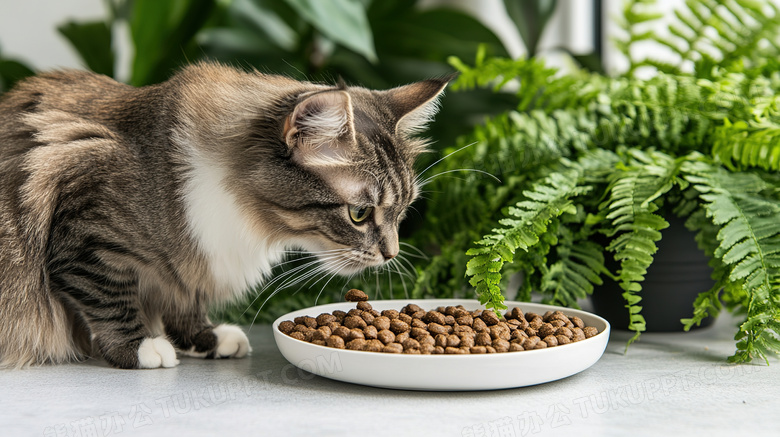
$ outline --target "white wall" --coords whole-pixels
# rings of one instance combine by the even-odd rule
[[[103,0],[0,0],[0,51],[6,57],[13,57],[21,60],[37,69],[47,69],[63,67],[81,67],[78,56],[70,47],[67,41],[57,32],[56,27],[70,19],[89,20],[100,19],[105,16]]]

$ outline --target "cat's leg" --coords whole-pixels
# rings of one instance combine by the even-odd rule
[[[247,336],[239,327],[227,324],[213,325],[208,319],[205,308],[197,306],[186,312],[180,310],[176,312],[164,315],[163,320],[167,334],[177,348],[186,355],[205,358],[240,358],[248,355],[251,349]]]
[[[52,289],[62,294],[73,308],[80,313],[88,327],[93,342],[106,361],[113,366],[126,369],[143,368],[174,367],[179,363],[173,346],[165,336],[155,336],[147,326],[139,306],[137,281],[133,276],[113,275],[93,267],[71,265],[57,270],[50,275],[50,284]]]

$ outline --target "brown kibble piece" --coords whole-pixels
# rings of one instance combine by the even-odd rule
[[[509,350],[510,352],[523,351],[524,349],[521,344],[517,343],[510,343]]]
[[[502,339],[497,339],[493,340],[492,345],[496,350],[498,352],[508,352],[509,350],[510,345],[509,341]]]
[[[394,333],[387,329],[383,329],[377,333],[377,339],[381,341],[382,343],[387,344],[394,342],[396,337]]]
[[[435,346],[436,344],[434,337],[430,335],[426,335],[418,338],[417,339],[421,346],[428,344],[427,345]]]
[[[451,326],[455,324],[455,320],[454,316],[450,315],[446,315],[444,320],[446,326]]]
[[[494,311],[490,310],[485,310],[487,311],[483,311],[480,317],[485,323],[486,325],[491,326],[497,324],[500,320],[498,316]]]
[[[483,332],[488,331],[488,328],[486,323],[480,318],[474,318],[474,321],[472,327],[476,332]]]
[[[490,354],[495,353],[497,353],[496,349],[492,346],[488,345],[489,346],[485,346],[486,350],[486,352]]]
[[[363,311],[359,309],[355,308],[352,309],[347,312],[348,317],[349,316],[354,316],[363,318],[362,317]]]
[[[349,338],[350,334],[350,329],[344,326],[341,326],[332,331],[332,335],[335,335],[340,337],[346,340]]]
[[[384,348],[384,344],[380,341],[375,339],[371,339],[373,340],[368,340],[363,350],[369,352],[380,352]]]
[[[444,347],[436,345],[434,348],[433,354],[444,354]]]
[[[434,337],[436,347],[437,346],[446,347],[447,347],[447,337],[449,337],[445,334],[439,334]]]
[[[556,336],[561,335],[566,337],[570,340],[573,336],[573,332],[568,328],[564,326],[558,328],[555,333]]]
[[[536,346],[541,340],[539,337],[534,335],[535,336],[531,336],[523,341],[522,346],[523,346],[525,350],[530,350],[535,348]]]
[[[483,354],[487,353],[485,346],[473,346],[470,348],[470,352],[473,354]]]
[[[574,316],[569,318],[569,319],[574,326],[583,329],[585,328],[585,324],[582,320],[582,319],[576,316]]]
[[[537,329],[527,326],[524,331],[529,337],[536,336],[538,333]]]
[[[356,328],[361,329],[365,328],[367,325],[365,321],[361,317],[355,316],[347,316],[344,320],[343,325],[348,328],[352,329]]]
[[[344,339],[340,337],[335,335],[331,335],[326,341],[326,345],[333,348],[344,349],[345,347],[345,343]]]
[[[536,317],[529,322],[529,327],[539,330],[544,324],[544,323],[541,317]]]
[[[547,343],[544,341],[539,341],[534,348],[535,349],[544,349],[548,347],[548,343]]]
[[[365,312],[369,312],[373,309],[370,303],[366,301],[360,301],[356,304],[356,308],[361,310]]]
[[[464,314],[466,315],[462,315],[456,318],[455,321],[458,325],[470,326],[472,325],[474,321],[472,316],[468,313]]]
[[[338,321],[334,321],[332,322],[331,322],[326,325],[331,331],[331,333],[337,329],[338,327],[342,326]]]
[[[352,350],[362,350],[365,348],[366,344],[366,340],[364,339],[355,339],[348,341],[346,344],[346,348]]]
[[[528,338],[528,335],[523,331],[518,329],[518,330],[513,331],[510,335],[510,341],[512,341],[516,340],[521,342],[526,338]]]
[[[365,339],[365,336],[364,331],[358,328],[354,328],[350,330],[348,337],[349,338],[345,338],[346,341],[349,341],[357,339]]]
[[[312,334],[312,340],[320,340],[324,341],[328,339],[331,335],[330,329],[326,327],[322,327],[315,330]]]
[[[429,311],[423,316],[422,321],[429,323],[435,323],[441,325],[445,324],[445,315],[437,311]]]
[[[527,312],[524,314],[524,318],[530,323],[533,319],[538,318],[542,319],[542,316],[532,312]]]
[[[301,332],[295,331],[291,333],[290,332],[289,336],[296,339],[300,340],[305,341],[305,335]]]
[[[510,309],[505,313],[505,318],[508,319],[515,319],[515,320],[523,318],[523,314],[519,307],[514,307]]]
[[[586,339],[587,337],[585,334],[583,329],[574,327],[572,330],[573,335],[572,337],[572,341],[577,342],[575,341],[580,341]]]
[[[547,342],[547,346],[557,346],[558,344],[557,338],[553,335],[549,335],[545,337],[544,336],[543,340],[546,344]]]
[[[481,332],[476,334],[475,339],[475,343],[476,345],[485,346],[489,345],[493,342],[490,336],[487,332]]]
[[[344,318],[346,317],[347,313],[341,310],[334,310],[332,314],[332,315],[336,317],[336,320],[340,323],[342,323]]]
[[[409,338],[410,338],[409,332],[407,331],[403,332],[401,332],[397,334],[396,335],[395,342],[400,343],[404,343],[402,342]]]
[[[556,335],[555,337],[557,340],[558,345],[562,345],[571,343],[572,342],[570,338],[564,335]]]
[[[442,334],[447,334],[447,330],[443,325],[433,322],[435,323],[429,323],[428,326],[428,330],[431,334],[435,335]]]
[[[389,343],[391,344],[386,344],[381,351],[381,352],[388,353],[402,353],[403,351],[403,347],[401,344],[397,343]]]
[[[398,317],[398,319],[408,324],[411,324],[412,321],[412,317],[409,315],[404,313],[400,313]]]
[[[467,354],[469,350],[458,347],[446,347],[444,351],[446,355],[447,354]]]
[[[323,313],[316,317],[316,321],[319,326],[326,326],[330,323],[336,321],[336,317],[334,315],[326,313]]]
[[[543,338],[554,334],[556,330],[555,326],[554,328],[550,323],[544,323],[538,330],[538,335]]]
[[[374,319],[373,326],[375,326],[378,330],[382,330],[389,329],[390,327],[390,320],[388,317],[384,316],[379,316]]]
[[[406,314],[411,315],[419,311],[424,311],[421,307],[415,304],[408,304],[402,308],[401,312]]]
[[[377,339],[378,331],[376,327],[372,325],[370,325],[363,329],[363,332],[366,339]]]
[[[356,289],[352,289],[347,292],[345,296],[345,300],[351,302],[358,302],[367,301],[368,297],[366,293],[361,290]]]
[[[417,340],[412,338],[407,338],[409,339],[404,340],[402,344],[402,345],[405,349],[418,349],[420,348],[420,344]]]
[[[396,334],[398,334],[402,332],[406,332],[410,330],[410,328],[409,324],[399,319],[395,319],[390,322],[390,327],[389,329]]]
[[[447,336],[447,346],[450,347],[459,347],[460,345],[460,338],[456,335],[452,334]]]
[[[599,333],[597,328],[591,326],[587,326],[587,327],[582,328],[582,331],[586,339],[594,336],[598,334]]]
[[[427,330],[427,323],[422,320],[418,318],[414,318],[411,323],[410,326],[413,328],[417,327],[418,328],[422,328]]]
[[[361,318],[365,321],[367,325],[372,325],[375,318],[375,317],[372,313],[367,311],[363,311],[361,315]]]
[[[434,353],[435,348],[436,347],[430,344],[421,344],[420,346],[420,350],[421,354],[425,354],[426,355]]]
[[[295,327],[295,323],[291,321],[287,320],[282,322],[278,325],[278,329],[283,333],[285,334],[289,334],[294,331],[293,330]]]
[[[316,345],[325,346],[326,346],[326,341],[317,339],[313,339],[315,340],[311,340],[311,343]]]
[[[421,328],[417,327],[413,327],[410,331],[410,336],[413,338],[417,338],[423,336],[428,336],[430,332],[426,329]]]
[[[399,317],[399,312],[396,310],[391,309],[389,310],[383,310],[380,315],[386,317],[391,320],[396,319]]]
[[[566,323],[571,324],[570,322],[565,322],[562,320],[557,319],[553,319],[548,323],[552,326],[556,328],[563,327],[567,325],[568,324]]]
[[[460,347],[470,347],[468,348],[475,346],[475,336],[473,335],[465,335],[461,337],[460,338]]]
[[[474,333],[474,330],[468,325],[463,325],[457,324],[452,327],[452,332],[456,334],[465,333]]]

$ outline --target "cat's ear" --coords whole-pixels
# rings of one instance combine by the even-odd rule
[[[458,74],[453,74],[442,78],[431,79],[395,88],[385,92],[388,100],[388,107],[395,117],[395,129],[397,134],[408,136],[415,134],[424,130],[437,112],[439,108],[438,100],[447,84],[455,78]]]
[[[291,150],[293,159],[302,164],[314,166],[325,166],[342,165],[348,163],[348,157],[355,143],[355,138],[351,100],[347,92],[338,90],[319,92],[306,98],[298,104],[285,121],[284,130],[284,140]]]

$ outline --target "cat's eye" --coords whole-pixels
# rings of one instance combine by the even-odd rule
[[[350,205],[349,204],[348,209],[350,218],[354,224],[359,224],[365,221],[370,216],[373,211],[373,207],[358,206]]]

